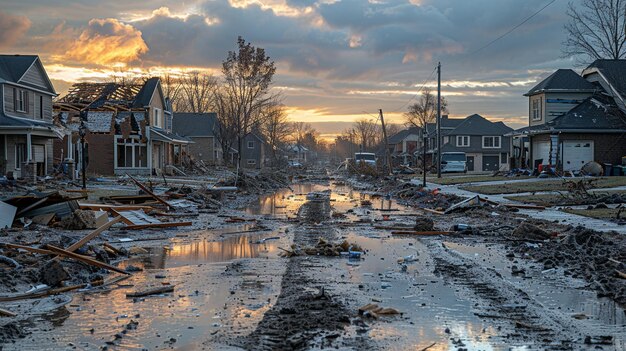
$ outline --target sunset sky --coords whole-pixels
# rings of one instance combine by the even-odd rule
[[[101,80],[113,73],[127,72],[156,75],[185,70],[207,70],[217,73],[228,50],[234,50],[239,35],[256,46],[263,47],[277,64],[275,88],[283,92],[292,119],[310,122],[343,122],[316,124],[323,133],[344,129],[350,121],[376,114],[381,107],[390,121],[401,122],[407,104],[422,84],[432,73],[437,61],[441,61],[443,94],[449,101],[450,116],[459,117],[477,113],[493,120],[501,120],[513,127],[522,127],[527,117],[527,99],[522,96],[535,82],[558,68],[573,68],[574,61],[561,55],[567,1],[557,1],[517,30],[485,49],[476,51],[547,4],[550,0],[322,0],[249,0],[167,1],[92,0],[84,1],[52,0],[9,0],[0,6],[0,53],[39,54],[58,91],[63,93],[72,82]],[[434,76],[426,86],[435,88]]]

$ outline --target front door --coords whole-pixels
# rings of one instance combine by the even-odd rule
[[[466,159],[467,171],[470,172],[474,171],[474,156],[466,156]]]

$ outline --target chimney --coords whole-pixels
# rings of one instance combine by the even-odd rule
[[[448,118],[448,114],[445,114],[441,116],[442,119],[447,120]]]

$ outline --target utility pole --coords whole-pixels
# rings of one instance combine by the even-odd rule
[[[384,141],[385,147],[385,155],[389,174],[392,174],[392,169],[391,158],[389,150],[389,147],[387,135],[385,123],[382,109],[379,109],[379,111],[382,127]]]
[[[426,151],[427,131],[426,125],[425,123],[423,128],[422,143],[422,156],[423,176],[423,186],[425,189],[426,185]]]
[[[438,81],[437,86],[437,134],[436,132],[437,138],[437,177],[441,179],[441,65],[439,61],[437,68]]]

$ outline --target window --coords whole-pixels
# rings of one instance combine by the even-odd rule
[[[483,148],[500,148],[500,141],[501,137],[499,136],[483,136],[482,141],[483,139]]]
[[[27,153],[26,144],[22,143],[19,143],[15,144],[15,167],[16,171],[21,169],[21,164],[25,162],[26,162]]]
[[[157,127],[161,127],[161,118],[160,114],[161,110],[157,108],[154,108],[154,126]]]
[[[117,138],[117,168],[140,168],[147,167],[147,146],[138,139],[128,138],[130,139]]]
[[[254,141],[249,141],[247,142],[247,146],[249,149],[253,149],[254,147]]]
[[[470,137],[468,136],[457,136],[456,139],[456,146],[459,147],[469,147],[470,145]]]
[[[532,120],[536,121],[542,119],[542,102],[541,98],[536,98],[531,101],[531,114]]]
[[[44,110],[43,101],[43,97],[41,94],[39,97],[39,117],[40,119],[44,119]]]
[[[247,162],[248,165],[256,165],[256,160],[252,159],[248,159]]]
[[[27,91],[19,89],[13,88],[14,94],[14,110],[17,112],[21,112],[25,113],[28,112],[28,95]]]

